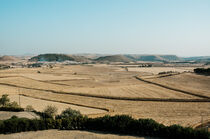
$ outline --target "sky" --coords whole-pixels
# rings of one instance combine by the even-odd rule
[[[68,54],[83,53],[116,54],[174,54],[180,56],[210,56],[210,0],[0,0],[0,55],[38,54],[49,53],[64,53]]]

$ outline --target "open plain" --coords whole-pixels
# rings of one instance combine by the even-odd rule
[[[130,115],[135,118],[151,118],[166,125],[179,124],[183,126],[189,126],[193,127],[201,122],[201,119],[208,121],[210,118],[210,86],[210,76],[197,75],[192,72],[192,67],[188,68],[184,68],[174,67],[175,71],[179,71],[179,73],[175,73],[162,75],[158,75],[159,72],[167,71],[171,70],[171,68],[163,67],[158,72],[158,68],[151,67],[145,68],[138,67],[138,70],[125,70],[121,67],[113,65],[100,64],[84,65],[62,65],[58,64],[52,68],[47,67],[35,68],[13,68],[0,71],[0,95],[5,94],[9,94],[10,99],[13,101],[17,101],[22,107],[26,107],[28,105],[32,105],[36,110],[41,111],[48,105],[55,105],[58,109],[58,113],[68,107],[78,110],[83,114],[92,117],[102,116],[108,114],[112,115],[121,114],[125,114]]]

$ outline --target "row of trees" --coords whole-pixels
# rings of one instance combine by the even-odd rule
[[[210,75],[210,68],[197,68],[193,70],[195,71],[194,72],[198,74],[209,75]]]
[[[167,126],[160,124],[155,121],[151,119],[134,119],[127,115],[106,116],[97,118],[88,118],[87,116],[83,116],[79,111],[73,110],[69,108],[63,111],[60,115],[56,115],[57,111],[57,108],[53,106],[47,106],[43,112],[38,112],[33,109],[32,106],[27,106],[27,111],[32,111],[40,115],[40,119],[35,119],[19,118],[15,116],[7,120],[0,121],[0,133],[13,133],[25,131],[33,131],[50,129],[71,130],[76,130],[74,129],[83,130],[92,130],[113,133],[130,135],[141,136],[147,136],[164,138],[177,139],[177,138],[182,139],[210,139],[210,132],[203,130],[195,130],[191,128],[187,128],[177,125]],[[5,99],[0,99],[6,105],[5,101],[9,103],[7,97],[3,96],[1,97]]]
[[[209,139],[210,135],[208,131],[202,130],[195,130],[191,128],[185,128],[178,125],[166,126],[158,123],[151,119],[134,119],[131,117],[126,115],[106,116],[98,118],[90,118],[80,115],[75,115],[69,117],[63,113],[54,119],[52,118],[31,119],[12,117],[11,119],[0,121],[0,133],[12,133],[26,131],[33,131],[50,129],[71,130],[88,130],[101,131],[111,133],[140,136],[147,136],[164,138],[175,139]],[[68,113],[72,114],[69,110]]]
[[[89,130],[96,130],[114,133],[125,134],[140,136],[148,136],[165,138],[174,139],[202,139],[206,138],[206,139],[210,137],[209,133],[203,130],[195,130],[191,128],[185,128],[179,125],[165,126],[162,124],[160,124],[151,119],[133,119],[132,117],[125,115],[115,115],[117,116],[109,117],[111,116],[106,116],[98,118],[88,119],[85,124],[85,128]]]

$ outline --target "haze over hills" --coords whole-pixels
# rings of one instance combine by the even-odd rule
[[[200,62],[198,61],[203,62],[210,61],[210,56],[198,56],[196,57],[185,57],[181,59],[184,59],[186,61],[197,61]]]
[[[0,61],[13,61],[18,60],[18,58],[13,56],[9,56],[5,55],[5,56],[0,57]]]
[[[89,59],[83,56],[65,55],[67,54],[40,54],[40,55],[33,57],[30,59],[28,60],[31,61],[46,61],[50,62],[55,61],[61,62],[69,60],[68,61],[84,62],[89,60]]]
[[[175,55],[125,55],[128,57],[136,61],[157,61],[161,62],[168,61],[180,61],[181,59]]]
[[[135,60],[129,59],[131,58],[124,56],[126,55],[112,55],[110,56],[106,56],[100,57],[94,60],[96,61],[103,62],[107,62],[105,61],[110,62],[131,62]]]
[[[187,58],[179,57],[175,55],[150,55],[132,54],[126,54],[116,55],[90,54],[77,54],[73,55],[61,54],[41,54],[30,59],[28,60],[30,61],[47,61],[49,62],[56,61],[60,62],[65,61],[87,62],[91,61],[100,62],[134,62],[138,61],[157,62],[176,62],[191,61],[202,62],[206,62],[210,61],[210,56],[196,57],[191,57]]]

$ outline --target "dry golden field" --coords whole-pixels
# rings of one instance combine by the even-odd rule
[[[167,71],[180,72],[193,71],[194,67],[154,67],[150,68],[144,67],[141,68],[137,67],[129,67],[128,70],[129,71],[145,72],[147,72],[153,74],[158,74],[160,72]]]
[[[72,130],[73,131],[57,130],[47,130],[43,131],[39,131],[33,132],[34,131],[18,133],[5,135],[0,135],[0,138],[3,139],[35,139],[33,138],[40,139],[44,139],[48,138],[53,139],[89,139],[157,139],[159,138],[145,137],[138,137],[122,135],[106,134],[102,133],[82,131],[78,131]]]
[[[68,107],[78,110],[91,117],[102,116],[106,114],[114,115],[117,114],[127,114],[132,116],[135,118],[151,118],[166,125],[177,124],[185,126],[193,126],[201,122],[201,116],[205,120],[210,119],[210,100],[207,98],[210,97],[210,78],[207,76],[196,75],[193,73],[185,73],[163,76],[156,75],[158,73],[164,71],[170,71],[170,68],[140,68],[134,71],[130,70],[126,71],[118,66],[101,64],[96,65],[79,65],[65,66],[61,65],[51,68],[17,68],[0,71],[0,94],[9,94],[11,100],[19,102],[19,98],[18,94],[21,94],[20,99],[21,106],[24,107],[31,105],[37,110],[42,111],[46,105],[54,105],[59,108],[59,113],[63,110]],[[187,67],[183,68],[177,67],[173,70],[181,72],[188,70],[192,71],[192,67]],[[140,80],[135,77],[138,77],[144,80]]]
[[[162,78],[151,78],[149,79],[150,81],[158,83],[172,87],[182,89],[180,90],[184,90],[197,94],[199,94],[210,97],[210,76],[196,75],[197,74],[188,73],[184,73],[182,74],[173,76],[169,76]]]

